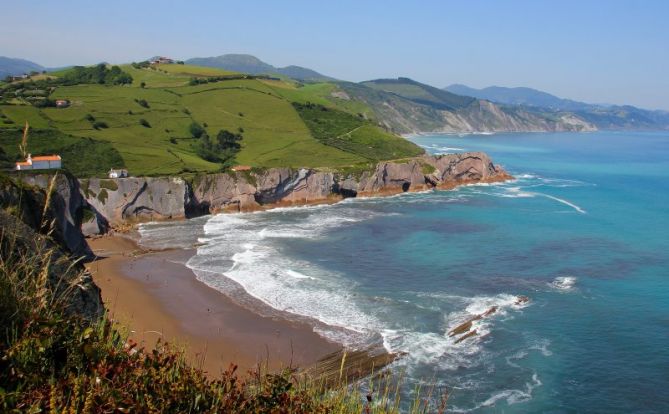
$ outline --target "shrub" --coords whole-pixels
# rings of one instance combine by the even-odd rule
[[[137,100],[138,99],[134,100],[141,106],[145,108],[150,108],[149,104],[145,99],[141,99]]]
[[[106,122],[102,121],[95,121],[92,126],[93,126],[93,128],[97,130],[102,129],[106,129],[108,128],[108,124]]]
[[[189,127],[189,131],[193,137],[197,138],[201,138],[204,133],[206,132],[204,128],[199,124],[197,122],[193,121],[190,125]]]
[[[90,114],[88,114],[83,118],[86,120],[90,122],[95,122],[96,119],[95,118],[92,114],[88,113]]]
[[[151,126],[149,122],[145,119],[141,118],[143,119],[139,119],[139,124],[147,128],[151,128]]]

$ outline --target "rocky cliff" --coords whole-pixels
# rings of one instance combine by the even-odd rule
[[[80,184],[81,193],[96,216],[92,221],[118,226],[130,222],[183,218],[224,211],[251,211],[276,206],[297,205],[332,202],[348,197],[384,195],[435,188],[449,188],[466,183],[500,181],[510,177],[504,170],[494,165],[485,153],[465,153],[437,156],[424,156],[403,161],[381,162],[365,171],[343,172],[303,169],[275,168],[252,172],[232,172],[198,176],[190,180],[172,177],[154,178],[94,179],[82,180]],[[100,232],[104,232],[104,226],[100,226]]]
[[[370,107],[378,121],[388,129],[398,133],[419,133],[424,132],[447,133],[498,132],[593,131],[598,128],[592,123],[573,113],[558,113],[535,110],[531,111],[522,106],[496,104],[490,101],[449,94],[443,97],[444,91],[404,78],[393,80],[383,80],[369,81],[362,84],[338,83],[339,90],[333,92],[332,99],[353,99],[361,101]]]
[[[101,316],[104,311],[99,289],[83,266],[82,260],[91,258],[92,254],[79,228],[81,222],[77,218],[86,202],[79,193],[77,180],[69,176],[57,175],[52,184],[48,176],[36,176],[31,178],[38,186],[32,186],[4,177],[0,177],[0,256],[14,267],[29,266],[37,272],[44,271],[47,290],[64,305],[66,311],[93,321]],[[51,195],[47,195],[40,185],[53,188]]]
[[[30,227],[39,232],[46,233],[67,252],[77,258],[91,259],[93,254],[81,232],[82,222],[88,203],[81,195],[78,180],[69,174],[58,174],[54,175],[25,175],[17,176],[22,181],[3,178],[0,182],[0,207],[12,210]],[[47,189],[53,190],[47,195]]]

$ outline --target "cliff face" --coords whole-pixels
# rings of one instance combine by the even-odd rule
[[[356,84],[340,83],[339,87],[348,97],[362,101],[372,109],[377,119],[387,128],[397,133],[443,132],[448,133],[497,132],[541,132],[564,131],[594,131],[598,129],[595,125],[577,114],[569,113],[543,113],[536,111],[530,112],[521,106],[513,105],[501,105],[485,100],[474,99],[470,104],[458,106],[457,108],[445,109],[440,105],[414,99],[409,96],[402,96],[400,92],[395,93],[369,88]],[[418,86],[429,96],[433,88],[410,81],[409,85]]]
[[[78,258],[92,259],[93,255],[81,231],[82,219],[88,204],[81,194],[78,180],[70,175],[58,174],[52,182],[53,175],[22,175],[21,179],[27,186],[16,183],[8,179],[3,180],[0,190],[0,206],[7,208],[13,208],[26,224],[37,231],[49,231],[50,237],[69,253]],[[46,190],[53,185],[53,192],[47,197]],[[45,208],[48,199],[49,205]]]
[[[105,179],[94,179],[81,180],[81,192],[88,204],[105,220],[110,223],[117,224],[126,221],[137,221],[150,220],[154,218],[162,218],[166,219],[184,217],[184,207],[188,201],[188,187],[183,179],[176,177],[168,177],[152,178]]]
[[[485,153],[465,153],[439,156],[424,156],[400,162],[381,162],[368,171],[363,171],[356,174],[306,169],[273,168],[259,172],[224,173],[199,176],[190,182],[180,178],[153,178],[91,179],[81,181],[81,193],[90,207],[97,215],[96,221],[116,226],[129,222],[182,218],[225,211],[251,211],[276,206],[311,204],[337,201],[346,197],[384,195],[435,188],[450,188],[463,183],[499,181],[509,178],[506,172],[493,164]],[[99,232],[106,231],[103,225]]]
[[[88,259],[93,256],[79,228],[81,224],[81,209],[85,208],[86,202],[80,194],[77,180],[72,177],[59,174],[54,181],[52,194],[48,198],[46,192],[40,187],[49,188],[51,177],[47,176],[21,177],[36,186],[30,186],[5,177],[0,177],[0,255],[9,260],[15,259],[28,264],[37,269],[46,269],[47,288],[58,298],[64,300],[65,311],[93,320],[101,316],[104,311],[99,289],[83,266],[81,259]]]

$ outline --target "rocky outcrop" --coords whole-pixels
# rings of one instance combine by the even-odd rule
[[[46,269],[46,287],[52,297],[52,302],[62,304],[67,313],[80,316],[92,321],[102,316],[104,309],[99,288],[93,281],[91,276],[84,268],[81,261],[74,261],[58,244],[53,242],[49,237],[38,233],[18,218],[0,209],[0,227],[2,231],[0,238],[0,251],[4,257],[20,258],[26,263],[38,269]]]
[[[180,177],[101,179],[84,179],[79,182],[71,177],[58,177],[52,202],[56,219],[65,244],[74,252],[91,254],[79,229],[86,235],[103,234],[110,228],[136,222],[185,218],[226,211],[250,211],[279,206],[299,205],[334,202],[349,197],[386,195],[437,188],[448,189],[460,184],[499,181],[511,178],[504,170],[494,165],[486,154],[479,152],[418,157],[400,161],[381,162],[367,170],[349,172],[309,169],[274,168],[264,170],[222,173],[197,176],[189,181]],[[22,180],[45,189],[50,185],[50,175],[26,175]]]
[[[189,201],[189,189],[184,179],[176,177],[168,177],[152,178],[101,179],[94,178],[81,181],[81,193],[95,212],[111,224],[117,224],[123,222],[145,221],[185,217],[185,207]]]
[[[69,174],[60,173],[55,175],[23,175],[17,176],[22,182],[17,182],[9,179],[3,180],[0,190],[0,206],[14,209],[26,224],[38,231],[46,232],[69,253],[76,257],[92,258],[93,254],[81,232],[82,220],[89,203],[81,195],[78,180]],[[47,199],[49,204],[44,208]],[[52,192],[47,195],[49,188]]]
[[[179,178],[134,178],[81,180],[81,192],[93,211],[101,217],[97,220],[116,226],[131,222],[193,217],[204,214],[226,211],[250,211],[279,206],[334,202],[347,197],[385,195],[436,188],[450,188],[463,183],[498,181],[509,178],[505,171],[494,165],[485,153],[465,153],[436,156],[424,156],[402,161],[381,162],[369,170],[356,173],[347,173],[309,169],[274,168],[252,172],[231,172],[198,176],[189,181]]]

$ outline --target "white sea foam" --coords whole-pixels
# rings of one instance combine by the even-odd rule
[[[568,291],[573,290],[577,282],[577,278],[573,276],[561,276],[556,278],[549,284],[552,288],[564,291]]]
[[[541,193],[537,193],[535,194],[540,195],[556,201],[560,203],[564,204],[574,209],[578,212],[582,214],[586,214],[587,212],[583,209],[577,205],[573,203],[563,199],[546,194]]]
[[[342,275],[321,268],[315,264],[284,255],[281,251],[284,239],[319,237],[331,229],[374,217],[379,214],[372,211],[340,207],[335,209],[308,209],[271,211],[250,214],[222,215],[212,217],[204,226],[204,236],[199,240],[204,244],[198,248],[197,255],[189,260],[188,266],[194,270],[200,280],[214,288],[225,291],[227,285],[221,281],[221,274],[239,285],[251,296],[275,309],[318,320],[337,329],[329,330],[319,326],[319,333],[354,347],[371,338],[380,325],[379,321],[361,310],[353,299],[355,286]]]
[[[453,406],[452,411],[463,413],[476,411],[482,408],[492,407],[496,405],[498,401],[504,400],[508,405],[512,405],[529,401],[532,397],[533,390],[543,385],[536,373],[532,374],[531,382],[525,383],[525,389],[509,389],[493,393],[492,395],[482,402],[476,405],[475,407],[467,409],[461,409]]]

